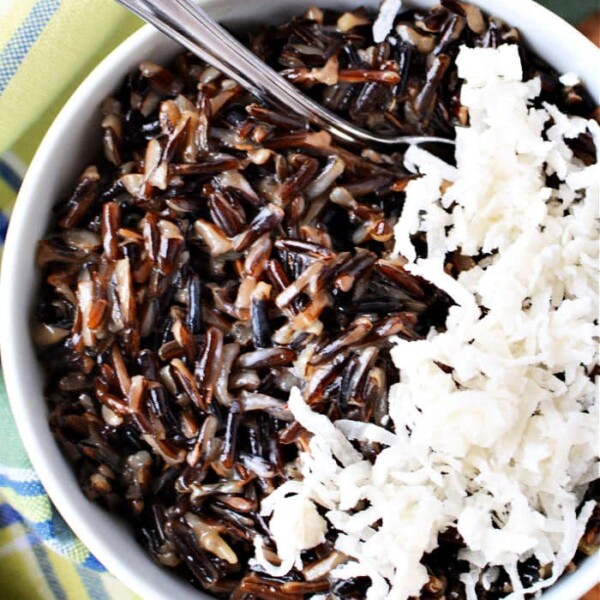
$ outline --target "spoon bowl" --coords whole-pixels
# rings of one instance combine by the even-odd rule
[[[416,145],[431,143],[454,145],[454,140],[431,136],[381,136],[361,128],[339,117],[310,98],[261,60],[235,38],[205,11],[191,0],[116,0],[123,6],[225,74],[264,102],[284,111],[292,111],[309,123],[322,128],[340,140],[362,144],[373,144],[389,146]]]

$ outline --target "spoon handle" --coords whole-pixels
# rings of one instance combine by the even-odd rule
[[[351,142],[387,144],[418,144],[428,142],[455,143],[448,139],[417,136],[405,136],[390,138],[379,136],[357,127],[336,115],[305,95],[255,55],[191,0],[116,0],[121,4],[201,58],[219,70],[263,101],[286,112],[291,111],[328,131],[337,138]]]

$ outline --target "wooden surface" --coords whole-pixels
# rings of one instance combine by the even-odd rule
[[[579,30],[590,39],[598,45],[600,46],[600,11],[595,13],[595,14],[588,18],[579,25]]]
[[[600,600],[600,584],[588,592],[582,599],[583,600]]]

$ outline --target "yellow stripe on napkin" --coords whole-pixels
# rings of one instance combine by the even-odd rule
[[[36,0],[8,0],[11,4],[5,15],[3,13],[0,29],[0,48],[4,48],[6,44],[13,34],[23,22],[36,2]]]
[[[54,101],[75,87],[108,52],[138,27],[140,22],[111,0],[62,0],[57,10],[43,27],[35,40],[30,40],[27,53],[0,97],[0,152],[12,146],[35,121],[47,116],[47,111]],[[10,20],[10,34],[3,33],[0,51],[9,44],[38,3],[44,0],[26,0],[18,3],[18,18],[11,10],[5,18]],[[7,24],[3,22],[2,32],[9,31]]]

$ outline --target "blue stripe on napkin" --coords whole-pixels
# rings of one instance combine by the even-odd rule
[[[6,238],[7,231],[8,227],[8,218],[0,209],[0,244],[3,244]]]
[[[22,522],[22,518],[18,512],[12,508],[12,506],[6,503],[0,503],[0,529],[7,527],[13,524]]]
[[[34,543],[31,548],[47,583],[52,593],[55,600],[68,600],[67,595],[49,559],[43,546]]]
[[[38,37],[60,6],[60,0],[39,0],[32,8],[30,12],[0,53],[0,94],[4,91]]]
[[[44,495],[46,493],[40,482],[36,480],[32,481],[16,481],[12,480],[7,476],[0,472],[0,487],[3,487],[11,489],[19,495],[29,497]]]
[[[20,175],[6,162],[0,158],[0,178],[5,181],[8,186],[16,192],[18,192],[22,182]]]
[[[82,565],[75,565],[76,569],[81,581],[86,589],[90,599],[97,600],[110,600],[102,580],[94,573]]]

